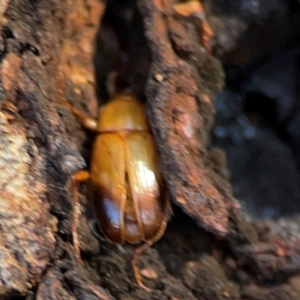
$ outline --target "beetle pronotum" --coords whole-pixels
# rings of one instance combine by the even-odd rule
[[[132,265],[136,281],[140,286],[148,290],[142,283],[140,274],[137,265],[138,256],[150,246],[162,237],[164,233],[171,214],[170,200],[162,183],[162,179],[159,169],[159,156],[155,148],[153,140],[143,106],[131,92],[123,92],[116,96],[100,109],[97,121],[86,116],[72,106],[62,97],[63,102],[82,123],[87,128],[97,133],[93,147],[90,172],[86,171],[79,171],[73,175],[74,214],[72,230],[74,246],[77,258],[81,261],[77,232],[78,220],[80,212],[77,190],[77,182],[89,181],[91,194],[97,221],[106,239],[112,243],[121,244],[127,242],[131,244],[143,244],[135,250]]]

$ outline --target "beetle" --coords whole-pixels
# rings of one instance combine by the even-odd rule
[[[137,263],[139,255],[163,236],[168,222],[172,213],[170,199],[164,185],[162,176],[159,171],[159,155],[154,143],[149,124],[147,120],[143,104],[130,91],[125,91],[118,94],[99,110],[98,121],[88,117],[72,106],[68,101],[61,97],[63,102],[87,129],[94,131],[96,135],[92,150],[90,171],[80,170],[72,176],[72,187],[74,198],[74,206],[72,230],[76,258],[81,262],[77,229],[79,221],[80,209],[78,194],[78,182],[88,181],[97,222],[105,238],[110,242],[116,244],[141,244],[141,246],[135,249],[132,264],[135,279],[138,285],[147,290],[150,290],[143,285]]]

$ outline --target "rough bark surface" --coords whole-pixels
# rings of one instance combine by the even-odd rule
[[[71,290],[79,299],[86,293],[93,295],[94,299],[109,299],[103,291],[89,282],[87,278],[71,268],[77,264],[62,267],[64,274],[57,268],[51,269],[52,264],[58,266],[62,262],[68,247],[66,242],[58,238],[58,234],[63,235],[63,224],[69,224],[70,214],[72,207],[68,193],[69,189],[67,183],[69,176],[85,164],[74,144],[70,142],[53,102],[57,95],[57,82],[59,67],[61,63],[61,45],[66,36],[67,20],[79,17],[70,10],[71,3],[56,1],[3,1],[1,5],[1,31],[0,104],[1,108],[0,167],[1,203],[0,207],[1,221],[0,237],[1,245],[0,297],[25,296],[32,289],[36,290],[37,283],[41,281],[37,294],[37,299],[53,299],[65,295],[64,299],[74,299]],[[94,32],[97,28],[101,8],[98,12],[94,10],[96,22]],[[69,282],[71,288],[67,290],[63,284],[64,280]],[[67,229],[65,233],[70,234],[70,226],[66,225]],[[95,6],[102,7],[98,1]],[[87,19],[92,20],[90,15]]]
[[[209,165],[208,140],[208,133],[213,121],[214,106],[213,97],[223,86],[221,66],[213,58],[203,54],[203,48],[197,44],[196,30],[189,31],[184,22],[176,18],[158,1],[141,1],[139,6],[143,17],[146,37],[152,52],[153,61],[150,69],[146,95],[149,103],[150,118],[159,149],[162,156],[163,172],[174,200],[180,206],[203,227],[221,236],[227,233],[228,216],[233,205],[238,207],[229,191],[222,184],[223,178],[211,169]],[[206,83],[213,82],[201,77],[200,72],[208,75],[213,68],[216,80],[211,87]],[[186,59],[182,59],[176,52],[184,54]],[[158,76],[162,76],[162,80],[157,80]]]
[[[215,95],[223,89],[224,75],[220,63],[199,44],[199,29],[190,19],[177,15],[164,1],[154,0],[126,1],[109,1],[106,16],[101,20],[106,8],[103,2],[94,0],[52,1],[6,0],[0,6],[0,206],[0,298],[11,299],[15,296],[31,299],[205,299],[214,300],[237,299],[258,300],[262,299],[295,300],[300,298],[299,281],[300,262],[299,221],[284,217],[277,221],[247,221],[247,217],[232,195],[231,187],[227,180],[226,164],[223,152],[211,146],[209,135],[214,119],[215,109]],[[80,244],[85,265],[81,268],[75,260],[71,236],[72,201],[69,182],[71,173],[88,166],[93,136],[82,128],[80,124],[59,101],[62,89],[65,98],[78,108],[95,117],[99,102],[106,102],[108,93],[102,88],[111,84],[110,72],[121,48],[115,36],[116,31],[124,38],[120,44],[126,44],[127,62],[119,70],[131,88],[147,104],[147,111],[157,146],[162,156],[161,170],[165,178],[174,203],[174,216],[163,238],[141,256],[139,262],[144,284],[152,289],[151,294],[139,288],[134,281],[130,263],[133,247],[126,245],[121,253],[114,245],[98,241],[87,224],[91,211],[86,189],[82,187],[80,197],[83,213],[80,219]]]

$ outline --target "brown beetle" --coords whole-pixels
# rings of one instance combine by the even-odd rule
[[[80,171],[73,175],[74,211],[74,218],[72,230],[73,240],[77,258],[81,262],[77,231],[80,209],[77,192],[78,182],[89,181],[96,218],[99,226],[107,240],[112,243],[121,244],[127,242],[131,244],[143,244],[135,250],[132,265],[136,282],[142,287],[148,290],[142,283],[140,274],[137,265],[138,256],[150,246],[162,237],[172,212],[169,198],[162,182],[162,178],[158,168],[159,164],[159,156],[155,148],[153,140],[143,106],[130,91],[119,94],[100,109],[98,121],[87,117],[62,98],[63,102],[81,121],[85,127],[97,133],[92,152],[90,172]]]

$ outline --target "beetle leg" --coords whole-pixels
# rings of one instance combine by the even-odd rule
[[[78,183],[80,182],[84,182],[88,180],[90,176],[89,172],[81,170],[72,175],[72,183],[73,205],[73,211],[72,228],[73,244],[75,251],[75,256],[78,262],[83,266],[83,262],[81,258],[80,251],[80,245],[78,237],[78,232],[77,230],[79,226],[79,219],[81,211],[80,210],[80,204],[78,194]]]
[[[62,78],[63,76],[60,72],[58,80],[58,87],[57,92],[59,99],[65,107],[66,106],[73,114],[73,115],[77,117],[80,121],[84,127],[92,131],[97,132],[97,122],[96,120],[92,118],[87,116],[79,110],[72,106],[65,98],[62,91]]]
[[[97,127],[97,122],[96,120],[92,118],[87,116],[79,110],[72,106],[65,98],[61,97],[61,102],[72,112],[74,116],[78,118],[83,126],[88,129],[95,132],[98,132]]]
[[[151,240],[141,246],[135,250],[133,258],[131,264],[132,262],[132,267],[134,274],[135,279],[138,285],[148,291],[152,291],[151,290],[143,285],[139,269],[137,265],[137,263],[139,256],[161,238],[165,232],[167,224],[170,218],[173,213],[171,203],[170,195],[168,193],[166,196],[166,202],[164,220],[162,223],[160,228],[156,236]]]
[[[151,289],[147,288],[142,282],[142,277],[141,279],[140,271],[137,265],[137,262],[140,255],[150,247],[151,247],[152,243],[146,243],[136,249],[135,250],[133,258],[131,264],[132,262],[132,267],[134,274],[135,279],[137,284],[142,288],[148,291],[151,291]]]
[[[151,291],[151,289],[147,288],[142,282],[142,281],[139,269],[137,265],[137,262],[140,255],[150,247],[157,241],[162,237],[165,232],[167,224],[167,217],[163,222],[156,236],[151,240],[139,247],[135,250],[133,258],[131,264],[132,262],[132,267],[134,274],[135,279],[138,285],[144,289],[148,291]]]

